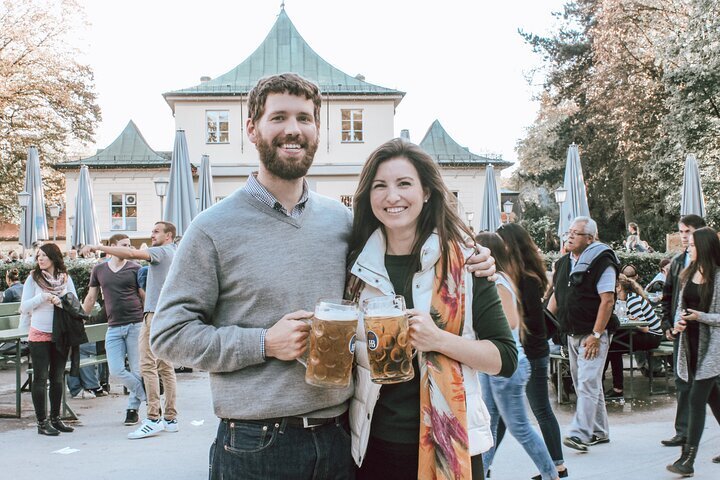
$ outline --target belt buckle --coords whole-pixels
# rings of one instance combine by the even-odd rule
[[[303,424],[303,428],[312,428],[317,426],[320,424],[311,424],[308,422],[309,418],[307,417],[302,417]]]

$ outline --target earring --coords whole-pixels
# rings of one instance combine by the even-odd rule
[[[424,201],[424,203],[428,203],[429,198],[425,198]]]

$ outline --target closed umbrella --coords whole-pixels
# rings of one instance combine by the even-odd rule
[[[93,190],[88,167],[84,164],[81,168],[78,183],[78,188],[75,200],[75,218],[72,230],[71,243],[74,249],[79,249],[86,245],[95,245],[100,243],[100,235],[96,212],[93,198]]]
[[[203,211],[213,205],[214,194],[213,191],[212,175],[209,157],[208,155],[202,155],[199,175],[198,192],[198,211]]]
[[[46,216],[41,174],[39,157],[37,149],[31,146],[28,150],[28,156],[26,166],[26,173],[24,189],[30,195],[28,205],[21,220],[19,236],[19,243],[25,248],[30,248],[39,240],[47,240],[49,237]]]
[[[498,198],[498,192],[494,172],[494,168],[491,164],[486,167],[486,179],[482,205],[480,216],[479,231],[494,231],[502,225],[501,216]]]
[[[586,189],[577,144],[571,144],[568,149],[564,181],[564,188],[567,192],[565,201],[560,206],[560,215],[558,229],[558,235],[562,238],[562,234],[568,231],[574,219],[579,216],[589,216],[589,209],[587,199]]]
[[[681,194],[681,216],[693,214],[705,217],[705,207],[699,171],[696,156],[689,153],[686,159],[684,170],[683,183]]]
[[[178,235],[182,236],[185,232],[194,218],[197,214],[197,207],[192,177],[192,173],[185,134],[184,130],[177,130],[172,154],[170,175],[168,187],[167,202],[165,206],[164,219],[176,226]]]

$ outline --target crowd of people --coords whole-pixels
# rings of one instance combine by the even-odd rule
[[[679,226],[685,252],[659,267],[658,276],[643,290],[632,265],[622,268],[612,248],[598,241],[597,223],[590,217],[576,217],[563,240],[565,253],[556,263],[550,280],[538,248],[522,226],[512,223],[475,237],[459,217],[436,163],[419,147],[399,138],[386,142],[372,153],[362,169],[351,213],[345,206],[311,191],[305,178],[318,146],[321,96],[316,85],[292,73],[262,78],[248,96],[247,134],[259,153],[259,169],[241,189],[196,217],[177,245],[175,226],[168,222],[155,223],[149,248],[134,249],[126,235],[113,235],[106,245],[88,245],[79,252],[83,256],[101,252],[107,256],[94,266],[81,310],[90,314],[101,294],[108,327],[105,344],[110,375],[130,392],[123,424],[136,425],[145,404],[145,419],[127,438],[140,439],[178,430],[177,385],[173,363],[209,371],[213,408],[219,420],[216,438],[210,448],[210,478],[447,479],[490,477],[493,459],[506,430],[518,440],[539,471],[535,479],[569,478],[562,447],[582,452],[611,441],[606,401],[623,394],[623,339],[619,332],[618,299],[628,319],[648,322],[633,338],[637,349],[655,349],[663,338],[674,340],[677,401],[676,435],[662,444],[682,447],[681,457],[667,469],[682,475],[692,475],[708,403],[720,422],[720,241],[698,216],[682,217]],[[322,388],[307,384],[301,358],[307,347],[313,306],[318,298],[342,298],[359,303],[381,295],[402,295],[407,305],[408,338],[416,353],[412,360],[413,380],[394,384],[373,384],[366,349],[372,346],[361,325],[357,332],[353,381],[345,388]],[[78,295],[58,246],[48,242],[37,250],[34,268],[22,286],[16,269],[7,271],[7,298],[21,301],[21,324],[29,328],[30,355],[35,371],[32,394],[39,434],[54,436],[74,430],[58,417],[69,345],[56,336],[58,311],[67,309],[68,296]],[[566,342],[577,405],[564,437],[547,393],[550,350],[547,312],[555,315]],[[650,286],[663,294],[660,317],[647,296]],[[637,251],[643,247],[636,224],[626,247]],[[602,380],[609,365],[613,372],[613,387],[605,393]],[[534,430],[524,404],[527,399],[541,432]]]

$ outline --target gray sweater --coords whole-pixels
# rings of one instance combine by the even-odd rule
[[[270,327],[286,314],[301,309],[312,311],[316,300],[321,297],[342,298],[345,280],[346,259],[351,223],[350,211],[338,202],[311,192],[304,211],[299,219],[290,218],[262,203],[242,189],[197,216],[181,241],[162,291],[151,327],[151,347],[158,356],[176,363],[209,371],[215,415],[221,418],[259,419],[287,416],[330,417],[344,413],[353,390],[352,383],[347,389],[329,389],[307,385],[304,380],[305,369],[298,361],[262,360],[260,345],[261,329]]]
[[[720,272],[716,272],[712,302],[708,312],[699,314],[699,339],[697,369],[695,378],[699,380],[711,378],[720,375]],[[689,344],[684,333],[679,337],[679,351],[677,357],[677,368],[678,374],[683,380],[688,381]],[[675,323],[679,319],[680,309],[679,305],[676,311]],[[683,292],[681,290],[678,299],[682,298]]]

